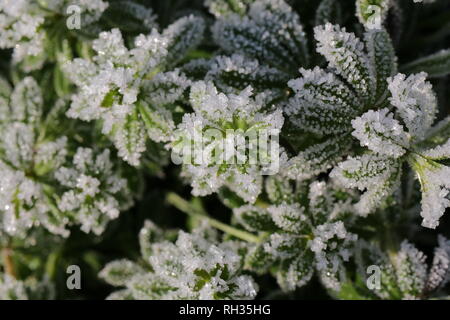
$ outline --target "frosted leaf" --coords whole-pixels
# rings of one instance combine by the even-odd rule
[[[120,0],[109,3],[108,9],[102,19],[109,22],[109,24],[120,28],[121,30],[132,33],[145,30],[150,30],[154,27],[157,27],[157,17],[152,8],[146,7],[145,5],[127,0]]]
[[[301,245],[301,241],[295,235],[284,233],[272,233],[269,238],[268,242],[264,243],[264,248],[265,252],[269,254],[276,259],[281,261],[285,260],[289,260],[295,258],[298,253],[298,249]]]
[[[217,243],[215,239],[207,239],[202,236],[204,230],[195,230],[190,234],[180,231],[176,242],[162,241],[151,244],[151,253],[147,260],[147,270],[134,272],[131,268],[121,262],[113,262],[113,265],[118,266],[122,270],[125,266],[127,282],[120,281],[116,284],[128,287],[126,295],[116,295],[115,298],[126,297],[130,294],[135,299],[160,299],[164,300],[183,299],[253,299],[256,295],[257,287],[252,278],[248,276],[240,274],[242,259],[237,253],[241,245],[235,242],[227,242]],[[107,267],[103,270],[112,269]]]
[[[432,148],[441,145],[445,144],[450,138],[450,117],[446,117],[431,128],[426,132],[425,139],[423,143],[426,148]]]
[[[205,80],[209,80],[214,81],[215,85],[221,90],[228,93],[236,93],[240,90],[244,90],[247,86],[251,86],[258,92],[266,91],[270,94],[277,96],[281,96],[285,95],[285,85],[289,78],[287,74],[274,68],[259,64],[257,60],[249,58],[239,54],[234,54],[230,56],[216,56],[208,65],[208,71],[205,75]]]
[[[57,204],[59,210],[65,213],[74,212],[71,223],[81,224],[81,230],[87,233],[92,231],[96,234],[101,234],[109,221],[118,217],[121,210],[126,210],[132,205],[133,201],[131,193],[128,187],[127,180],[120,175],[120,171],[114,172],[114,166],[110,159],[110,153],[108,149],[99,154],[95,154],[92,149],[79,147],[74,157],[73,162],[76,168],[66,167],[62,167],[54,174],[57,180],[65,190]]]
[[[352,248],[358,236],[347,231],[342,221],[338,221],[333,223],[327,223],[317,226],[314,231],[314,237],[309,243],[309,248],[315,255],[315,265],[321,280],[325,287],[337,291],[339,290],[341,282],[344,282],[343,263],[348,260],[352,254]]]
[[[422,252],[417,249],[410,243],[406,241],[402,241],[401,248],[396,257],[395,261],[397,278],[399,287],[405,297],[419,297],[424,289],[427,276],[426,256]]]
[[[163,72],[159,73],[153,77],[151,81],[144,81],[142,90],[148,102],[154,105],[162,106],[168,104],[172,103],[179,99],[184,92],[186,88],[190,85],[190,81],[186,77],[184,74],[180,73],[178,69],[174,69],[176,70],[168,72]]]
[[[355,206],[356,211],[360,214],[364,216],[373,211],[389,196],[400,186],[401,166],[397,160],[374,154],[366,154],[355,158],[350,157],[333,169],[330,176],[334,178],[341,184],[349,188],[357,188],[362,191],[366,191],[362,196],[360,200]]]
[[[36,219],[41,213],[41,208],[49,210],[44,204],[39,202],[43,197],[41,186],[25,176],[23,172],[11,169],[8,165],[0,161],[0,173],[2,177],[0,181],[0,229],[10,235],[21,235],[36,223]]]
[[[124,259],[120,260],[117,260],[109,263],[100,271],[99,276],[109,284],[116,286],[124,286],[136,275],[142,274],[146,271],[134,262]]]
[[[11,119],[17,121],[21,121],[29,123],[34,123],[41,117],[43,105],[43,99],[41,90],[38,85],[34,79],[30,77],[25,77],[21,82],[17,84],[12,93],[10,98],[11,112]]]
[[[315,224],[320,224],[340,220],[344,220],[346,214],[354,211],[352,204],[354,198],[354,194],[340,188],[332,181],[326,183],[322,181],[314,181],[309,186],[308,198],[309,202],[308,208],[310,217]]]
[[[277,281],[280,286],[283,290],[287,292],[292,291],[305,285],[309,282],[314,274],[314,267],[312,266],[313,260],[306,254],[298,256],[292,263],[287,264],[287,270],[282,270],[277,273]]]
[[[387,254],[381,250],[378,244],[370,243],[362,239],[359,239],[355,247],[355,261],[357,265],[359,275],[363,277],[364,283],[365,285],[371,275],[367,271],[370,266],[377,266],[381,272],[380,277],[380,287],[371,289],[376,295],[382,299],[398,299],[400,292],[397,284],[397,280],[394,267],[391,263]]]
[[[433,261],[431,267],[429,271],[428,277],[425,288],[426,292],[431,292],[446,285],[450,279],[450,242],[444,236],[438,235],[438,247],[435,248],[434,253]]]
[[[321,134],[335,134],[347,132],[350,126],[350,121],[358,114],[362,107],[361,103],[354,95],[348,87],[333,74],[316,67],[312,70],[299,69],[303,77],[288,82],[289,87],[293,89],[295,96],[289,100],[285,107],[285,111],[292,123],[306,131]]]
[[[307,226],[307,218],[304,211],[304,208],[297,204],[292,205],[280,204],[281,205],[271,206],[267,208],[267,209],[276,225],[283,230],[288,232],[297,233],[301,232],[301,230]]]
[[[264,231],[268,230],[269,231],[274,230],[276,227],[268,210],[251,205],[244,205],[233,210],[234,217],[235,217],[238,223],[243,225],[246,229],[253,232]]]
[[[35,169],[40,175],[48,172],[49,171],[62,166],[66,158],[68,152],[67,147],[67,137],[63,136],[54,141],[46,141],[38,145],[37,148],[34,160],[35,164]]]
[[[231,52],[242,53],[256,58],[265,63],[289,72],[294,68],[308,63],[309,57],[307,50],[306,39],[299,17],[284,1],[280,0],[271,1],[266,0],[262,1],[257,1],[251,4],[247,16],[241,17],[237,15],[231,15],[217,21],[213,27],[213,32],[214,40],[225,50]]]
[[[371,29],[380,29],[386,17],[391,5],[391,0],[356,0],[356,14],[359,20],[366,28]]]
[[[423,138],[426,132],[432,125],[435,119],[437,110],[437,100],[430,83],[426,81],[427,74],[423,73],[407,76],[402,74],[398,74],[394,77],[388,79],[389,87],[392,97],[388,99],[392,105],[396,107],[396,112],[400,115],[412,137],[419,140]]]
[[[163,231],[150,220],[146,220],[142,228],[139,233],[139,242],[141,253],[142,258],[147,262],[152,253],[152,243],[159,241],[163,238]]]
[[[432,161],[424,159],[420,156],[415,156],[411,162],[413,168],[416,173],[421,185],[422,196],[421,205],[422,206],[421,215],[423,219],[422,226],[435,229],[439,224],[439,219],[445,213],[446,208],[450,206],[450,201],[448,197],[450,190],[450,167],[445,166]]]
[[[290,181],[286,179],[281,175],[276,175],[270,176],[265,180],[265,191],[271,203],[279,204],[284,202],[288,203],[292,201],[294,197],[294,189]]]
[[[167,39],[168,43],[166,61],[169,65],[173,65],[180,61],[187,53],[201,42],[205,28],[205,24],[202,18],[191,15],[189,16],[180,18],[169,26],[162,34],[163,38]]]
[[[61,14],[68,15],[67,9],[70,5],[74,5],[78,6],[81,19],[81,27],[83,28],[92,23],[99,20],[102,14],[108,7],[110,3],[100,0],[53,0],[49,1],[41,2],[45,5],[46,9],[57,12]]]
[[[331,168],[344,157],[350,146],[351,142],[348,135],[341,135],[343,136],[331,137],[322,143],[316,144],[302,151],[296,156],[288,160],[285,170],[283,174],[292,179],[301,180],[308,179],[321,173],[326,171]]]
[[[354,89],[364,101],[372,101],[372,94],[371,89],[375,84],[374,70],[367,55],[364,51],[364,43],[355,36],[355,34],[346,32],[345,28],[341,28],[328,23],[323,26],[315,27],[314,32],[315,38],[318,43],[317,48],[317,52],[321,54],[327,59],[330,68],[333,68],[337,74],[342,76]]]
[[[38,29],[44,24],[44,18],[42,12],[39,12],[37,4],[26,0],[5,0],[0,3],[0,28],[1,32],[0,39],[0,48],[14,48],[13,57],[13,61],[16,63],[22,62],[28,56],[38,57],[43,54],[44,48],[44,42],[45,34]],[[38,63],[33,68],[39,68],[42,63]]]
[[[139,166],[141,154],[145,151],[146,147],[145,145],[146,139],[145,129],[139,117],[137,110],[133,110],[132,113],[127,115],[125,119],[115,124],[113,128],[113,140],[118,152],[119,156],[130,164],[135,166]]]
[[[277,110],[273,112],[263,112],[263,106],[252,98],[252,88],[248,87],[237,94],[227,94],[219,92],[211,82],[200,81],[193,84],[191,88],[190,101],[195,113],[184,115],[182,121],[176,128],[171,145],[174,153],[181,161],[183,165],[183,175],[190,179],[194,195],[207,195],[217,191],[221,186],[226,186],[248,202],[253,203],[261,192],[262,186],[262,177],[271,167],[284,159],[279,149],[278,140],[270,138],[279,133],[284,121],[281,110]],[[259,143],[265,136],[268,141],[266,146]],[[244,141],[248,141],[249,147],[245,146]],[[243,148],[250,152],[243,152]]]
[[[361,116],[351,121],[354,129],[352,135],[360,141],[361,146],[365,146],[376,153],[390,157],[397,158],[403,155],[409,147],[409,136],[404,130],[402,125],[397,120],[393,118],[393,114],[386,108],[376,111],[370,110]]]
[[[33,156],[35,140],[36,139],[34,129],[31,125],[19,122],[13,122],[3,128],[2,136],[0,138],[0,149],[5,153],[4,158],[14,166],[18,168],[26,168],[31,163]]]
[[[433,148],[424,150],[420,152],[423,156],[430,159],[437,160],[449,159],[450,157],[450,139],[444,143]]]
[[[397,59],[391,38],[387,31],[383,29],[371,30],[365,33],[365,43],[370,61],[374,69],[376,80],[376,87],[375,104],[379,105],[385,102],[388,94],[388,83],[386,79],[397,74]]]

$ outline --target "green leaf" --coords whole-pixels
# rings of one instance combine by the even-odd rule
[[[313,145],[300,152],[297,156],[289,159],[285,173],[290,179],[308,179],[328,170],[343,158],[350,149],[352,142],[349,134],[345,135],[330,137],[324,142]]]
[[[393,45],[389,34],[383,29],[376,29],[366,32],[365,37],[365,42],[369,58],[375,72],[376,82],[376,86],[375,105],[381,105],[385,102],[388,92],[388,85],[387,78],[388,78],[397,74],[397,59]]]
[[[113,137],[115,145],[118,150],[119,156],[133,166],[139,165],[142,152],[146,150],[146,137],[144,124],[141,119],[137,108],[135,108],[120,122],[116,123],[114,127]]]
[[[356,0],[356,6],[357,16],[360,22],[365,25],[366,28],[371,29],[376,29],[381,28],[382,24],[386,18],[390,5],[391,0]]]

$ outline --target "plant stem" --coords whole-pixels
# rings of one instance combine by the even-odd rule
[[[12,250],[9,248],[3,248],[2,251],[2,258],[4,266],[5,273],[15,278],[16,278],[16,274],[13,261],[12,258]]]
[[[252,234],[235,228],[210,217],[206,216],[204,212],[193,206],[187,201],[175,193],[172,192],[167,195],[167,202],[174,206],[181,211],[193,217],[207,220],[209,224],[213,227],[238,238],[248,242],[259,243],[260,239],[256,236]]]

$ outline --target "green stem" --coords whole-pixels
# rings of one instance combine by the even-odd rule
[[[167,195],[167,202],[174,206],[181,211],[193,217],[204,219],[213,227],[238,238],[248,242],[259,243],[260,239],[256,236],[250,233],[237,229],[210,217],[206,216],[204,212],[193,206],[187,201],[175,193],[172,192]]]

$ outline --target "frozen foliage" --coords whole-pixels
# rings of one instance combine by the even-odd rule
[[[109,149],[93,159],[92,150],[79,148],[74,158],[69,157],[70,149],[68,145],[68,138],[62,135],[58,137],[46,136],[46,117],[43,113],[44,108],[41,90],[33,78],[27,77],[14,88],[10,95],[0,97],[0,107],[2,114],[0,121],[0,170],[2,178],[0,182],[0,225],[2,230],[10,235],[21,235],[34,226],[42,225],[52,233],[68,236],[66,227],[71,224],[81,224],[84,231],[100,233],[108,219],[117,218],[120,209],[128,209],[133,198],[127,186],[127,181],[117,172],[109,158]]]
[[[327,170],[336,164],[347,153],[351,142],[352,120],[369,109],[376,108],[387,103],[387,78],[396,72],[397,65],[393,47],[388,34],[384,29],[366,31],[365,36],[365,44],[352,33],[347,32],[342,28],[328,24],[315,28],[315,37],[318,43],[316,50],[325,57],[329,65],[329,71],[316,67],[311,70],[300,69],[302,77],[288,81],[288,85],[294,91],[294,96],[287,101],[284,110],[292,124],[302,130],[319,135],[326,136],[327,140],[312,145],[300,152],[298,156],[290,159],[287,169],[287,175],[293,178],[309,178]]]
[[[185,114],[182,121],[174,132],[174,138],[172,143],[173,151],[183,165],[183,174],[191,180],[192,194],[204,196],[217,191],[223,186],[228,187],[248,202],[253,203],[261,192],[262,184],[262,176],[266,171],[277,170],[279,165],[281,152],[278,143],[278,136],[284,121],[280,110],[272,112],[264,112],[260,103],[252,97],[253,92],[252,88],[248,87],[237,94],[226,94],[219,92],[211,82],[197,82],[191,86],[190,101],[195,113]]]
[[[449,269],[450,265],[449,255],[450,251],[449,241],[441,235],[438,239],[438,245],[434,251],[434,256],[430,267],[427,266],[426,257],[423,252],[419,251],[415,246],[406,240],[402,242],[398,251],[393,255],[389,255],[381,250],[377,245],[367,243],[363,241],[359,241],[356,255],[356,260],[360,274],[363,278],[367,278],[366,268],[371,265],[376,265],[381,272],[379,285],[369,289],[378,297],[384,299],[423,299],[438,294],[438,290],[442,288],[449,280]]]
[[[298,15],[282,0],[266,0],[262,1],[256,1],[250,4],[247,15],[242,17],[236,14],[230,14],[217,21],[212,30],[214,38],[217,44],[221,46],[225,51],[241,53],[257,58],[261,62],[288,72],[292,72],[292,70],[308,63],[309,59],[306,37]]]
[[[15,300],[54,299],[54,289],[50,282],[47,280],[36,281],[35,279],[30,279],[26,281],[17,280],[13,276],[0,272],[0,300]]]
[[[110,151],[107,149],[97,155],[92,149],[86,148],[78,148],[72,160],[73,167],[68,167],[64,166],[58,169],[55,173],[56,180],[62,185],[65,191],[57,202],[58,209],[63,212],[69,215],[73,215],[74,222],[81,225],[81,230],[98,234],[102,233],[108,221],[117,218],[121,210],[127,210],[132,204],[132,196],[128,186],[127,180],[121,176],[120,171],[115,168],[113,163],[110,159]]]
[[[207,226],[202,226],[190,233],[180,231],[175,242],[164,240],[162,231],[150,221],[146,221],[145,225],[140,234],[140,240],[143,262],[142,266],[129,260],[119,260],[111,262],[100,272],[100,277],[112,285],[126,287],[110,295],[108,299],[135,299],[139,300],[168,299],[199,299],[203,300],[220,299],[253,299],[256,295],[258,287],[251,277],[241,274],[242,268],[241,244],[234,242],[217,242],[217,234]]]
[[[338,299],[449,299],[450,243],[444,215],[450,206],[450,120],[448,116],[450,55],[447,19],[449,1],[373,0],[216,0],[188,1],[90,0],[0,0],[0,299],[100,298],[98,288],[111,289],[107,299],[302,299],[317,291]],[[63,290],[70,283],[68,265],[81,266],[83,290]]]
[[[80,89],[72,98],[71,107],[67,113],[69,117],[85,120],[102,120],[103,132],[111,137],[121,157],[129,163],[135,166],[139,165],[142,152],[146,150],[146,141],[147,135],[156,142],[169,140],[174,126],[169,106],[182,95],[189,82],[177,69],[164,71],[184,56],[187,51],[198,43],[201,38],[203,30],[203,21],[193,16],[180,18],[160,34],[155,28],[149,35],[140,35],[135,39],[133,49],[128,49],[125,45],[120,30],[114,29],[109,32],[103,32],[93,43],[93,48],[96,54],[91,61],[79,58],[67,63],[65,67],[67,74]]]
[[[365,146],[373,152],[359,157],[349,159],[339,164],[332,172],[332,176],[336,177],[345,185],[349,187],[357,187],[362,191],[367,190],[362,197],[358,206],[360,214],[366,214],[372,211],[382,203],[399,185],[401,168],[404,162],[408,162],[417,175],[421,184],[422,194],[422,208],[423,226],[434,228],[439,224],[439,219],[450,204],[447,198],[449,190],[449,168],[436,160],[448,159],[448,143],[438,145],[433,148],[426,148],[422,141],[427,137],[436,116],[437,108],[437,102],[430,83],[426,81],[426,73],[407,76],[400,74],[388,79],[391,96],[389,100],[393,107],[393,111],[403,124],[394,118],[394,114],[385,109],[374,111],[370,110],[360,117],[352,121],[354,129],[352,134]]]
[[[82,20],[80,27],[84,27],[89,24],[98,20],[103,12],[108,7],[108,3],[101,0],[77,0],[73,1],[65,0],[33,1],[23,0],[5,0],[0,3],[0,28],[2,31],[0,37],[0,48],[14,48],[13,59],[14,63],[20,63],[26,61],[23,67],[26,72],[40,68],[45,60],[46,52],[46,46],[50,40],[46,28],[52,28],[48,25],[55,22],[55,16],[59,15],[66,16],[70,15],[66,8],[70,5],[76,6]]]
[[[289,183],[283,183],[281,176],[270,177],[266,185],[266,191],[272,203],[265,208],[252,205],[244,205],[233,210],[238,223],[253,232],[270,232],[270,234],[262,243],[252,246],[246,258],[246,268],[261,273],[273,268],[279,284],[285,291],[291,291],[308,283],[315,270],[326,288],[339,291],[341,282],[345,282],[345,271],[344,262],[348,261],[353,251],[353,245],[358,236],[348,231],[344,225],[343,221],[349,222],[348,217],[352,210],[352,202],[353,196],[344,192],[332,184],[317,181],[294,190]],[[301,203],[300,199],[306,195],[307,199],[307,205]]]

